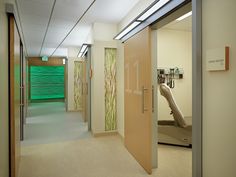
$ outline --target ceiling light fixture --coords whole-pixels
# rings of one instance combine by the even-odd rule
[[[176,19],[176,21],[180,21],[192,15],[192,11],[189,12],[180,17]]]
[[[127,26],[118,34],[114,37],[114,39],[119,40],[120,40],[125,36],[139,25],[144,21],[147,19],[156,12],[162,7],[170,1],[172,0],[156,0],[155,2],[146,9],[138,16]]]
[[[79,57],[84,57],[88,50],[88,44],[83,44],[82,47],[81,47],[79,52],[77,56],[77,57],[81,58]]]
[[[135,21],[129,25],[115,37],[115,39],[120,40],[120,39],[131,31],[141,23],[140,21]]]
[[[160,0],[155,3],[139,17],[138,16],[138,20],[143,21],[145,20],[158,10],[163,6],[171,0]]]

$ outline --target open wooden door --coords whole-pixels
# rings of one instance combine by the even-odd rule
[[[151,29],[148,27],[142,31],[137,34],[125,42],[125,145],[128,150],[145,170],[150,174],[152,173],[152,107],[152,78],[151,55]]]
[[[9,15],[9,40],[10,44],[9,63],[9,68],[10,88],[9,86],[10,92],[10,125],[10,171],[11,177],[17,177],[19,165],[20,157],[20,117],[21,113],[20,106],[20,75],[20,43],[20,39],[16,24],[13,16]]]

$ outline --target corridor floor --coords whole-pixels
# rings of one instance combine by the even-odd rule
[[[94,138],[87,131],[86,126],[80,117],[78,118],[77,113],[73,117],[71,113],[66,113],[62,111],[63,106],[59,104],[52,104],[46,103],[49,105],[35,105],[30,108],[30,118],[28,121],[32,123],[32,126],[38,123],[42,123],[41,128],[48,128],[58,123],[58,125],[53,128],[56,131],[48,130],[39,130],[40,128],[36,126],[36,130],[28,128],[27,133],[32,133],[31,135],[27,134],[28,139],[25,141],[29,141],[23,145],[21,151],[21,160],[19,173],[19,177],[150,177],[191,177],[191,149],[161,145],[159,145],[158,155],[159,161],[159,168],[154,170],[152,175],[148,175],[143,169],[129,153],[124,146],[120,136],[110,136]],[[72,121],[69,123],[64,122],[63,117],[65,118],[70,117]],[[40,110],[45,108],[44,115],[39,114]],[[48,132],[52,134],[50,136],[46,136]],[[74,119],[79,119],[79,122],[75,121]],[[78,130],[74,127],[80,126]],[[44,107],[51,107],[49,110]],[[60,135],[55,135],[57,131]],[[56,122],[55,119],[61,121]],[[35,136],[36,140],[32,140]],[[50,120],[44,121],[49,118]],[[64,133],[68,135],[63,135]]]
[[[57,142],[72,140],[76,140],[78,139],[90,137],[91,135],[87,130],[87,124],[82,119],[81,113],[77,112],[65,112],[65,104],[62,102],[49,102],[47,103],[32,103],[29,107],[28,116],[26,120],[24,140],[22,144],[23,145],[41,144]]]

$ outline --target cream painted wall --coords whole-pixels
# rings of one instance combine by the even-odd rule
[[[117,48],[117,42],[115,41],[94,41],[94,45],[93,43],[91,50],[92,51],[91,62],[91,66],[93,71],[93,75],[91,81],[91,123],[92,121],[91,126],[93,134],[105,132],[105,90],[104,85],[105,85],[104,64],[105,52],[105,48]]]
[[[8,116],[8,28],[7,17],[5,11],[5,9],[4,0],[0,0],[0,37],[1,41],[0,50],[0,81],[1,85],[0,92],[0,177],[5,177],[9,176],[9,146],[8,147],[9,142],[8,127],[9,127]]]
[[[96,41],[113,41],[113,39],[117,33],[117,25],[115,24],[98,23],[94,23],[93,26],[93,40]]]
[[[117,51],[117,128],[119,133],[123,138],[124,136],[124,46],[121,42],[117,42],[118,46]]]
[[[81,59],[77,58],[77,57],[79,50],[79,48],[75,48],[72,47],[68,48],[68,64],[67,62],[68,66],[68,111],[75,111],[74,104],[74,61],[78,61]]]
[[[236,27],[235,18],[236,0],[230,0],[224,1],[218,0],[203,0],[202,3],[202,37],[203,75],[203,131],[203,177],[236,177],[236,170],[235,166],[236,162],[236,112],[235,105],[236,75]],[[206,71],[206,53],[208,49],[212,49],[221,47],[228,46],[230,47],[230,67],[229,71],[221,72],[210,72]]]
[[[105,52],[105,48],[117,48],[117,41],[113,40],[114,37],[117,33],[117,25],[113,24],[95,23],[93,25],[93,34],[92,32],[93,40],[92,38],[93,44],[91,48],[91,65],[93,72],[93,76],[91,80],[91,127],[92,131],[94,134],[99,133],[101,133],[105,132],[105,91],[104,84],[105,86],[104,64]],[[118,112],[122,112],[117,105],[117,118],[118,123],[120,119],[118,116],[120,115]],[[119,89],[116,94],[120,93]],[[117,57],[117,63],[119,59]],[[118,85],[117,88],[118,90]]]
[[[158,58],[157,59],[157,63],[158,67],[163,68],[175,68],[173,67],[183,68],[184,72],[184,76],[183,79],[175,79],[175,88],[171,90],[175,98],[177,104],[181,110],[184,116],[192,117],[192,33],[189,31],[172,30],[170,29],[163,28],[158,30],[157,37],[158,44],[157,54]],[[173,116],[170,113],[170,109],[166,100],[163,96],[161,96],[158,87],[158,120],[173,120]]]

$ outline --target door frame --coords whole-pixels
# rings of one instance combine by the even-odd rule
[[[8,12],[8,46],[9,50],[8,59],[9,75],[8,73],[9,81],[8,85],[9,93],[9,145],[9,176],[12,177],[16,177],[18,174],[20,159],[20,138],[21,130],[20,126],[21,122],[21,116],[20,105],[22,100],[21,99],[20,92],[21,88],[20,87],[20,82],[18,86],[19,88],[19,99],[16,105],[15,102],[15,92],[16,88],[15,79],[15,47],[15,41],[16,35],[15,37],[16,32],[18,34],[19,42],[19,69],[20,67],[19,74],[20,72],[19,78],[19,82],[21,78],[21,52],[23,52],[20,47],[21,43],[21,38],[19,32],[19,31],[15,18],[14,14]],[[17,108],[19,108],[19,120],[18,122],[19,130],[16,129],[16,125],[17,123],[16,119],[15,110]]]
[[[20,41],[20,140],[23,141],[24,139],[24,128],[25,114],[24,110],[25,104],[25,96],[24,92],[25,94],[24,73],[25,67],[24,62],[23,45],[21,39]]]
[[[192,132],[192,177],[202,177],[202,118],[202,34],[201,30],[202,26],[202,0],[177,0],[170,2],[150,17],[144,22],[142,23],[136,28],[122,38],[122,42],[124,42],[134,35],[136,34],[147,26],[151,25],[155,23],[160,19],[161,19],[190,2],[192,3],[192,125],[193,123]]]
[[[87,88],[87,106],[86,104],[87,112],[87,117],[88,127],[88,131],[91,131],[91,80],[92,76],[91,63],[91,45],[88,46],[88,51],[86,55],[86,75],[87,85],[88,83]]]
[[[192,0],[192,101],[192,112],[193,116],[192,123],[193,124],[192,131],[192,139],[193,143],[192,148],[192,176],[195,177],[201,177],[203,176],[202,167],[202,0]]]

